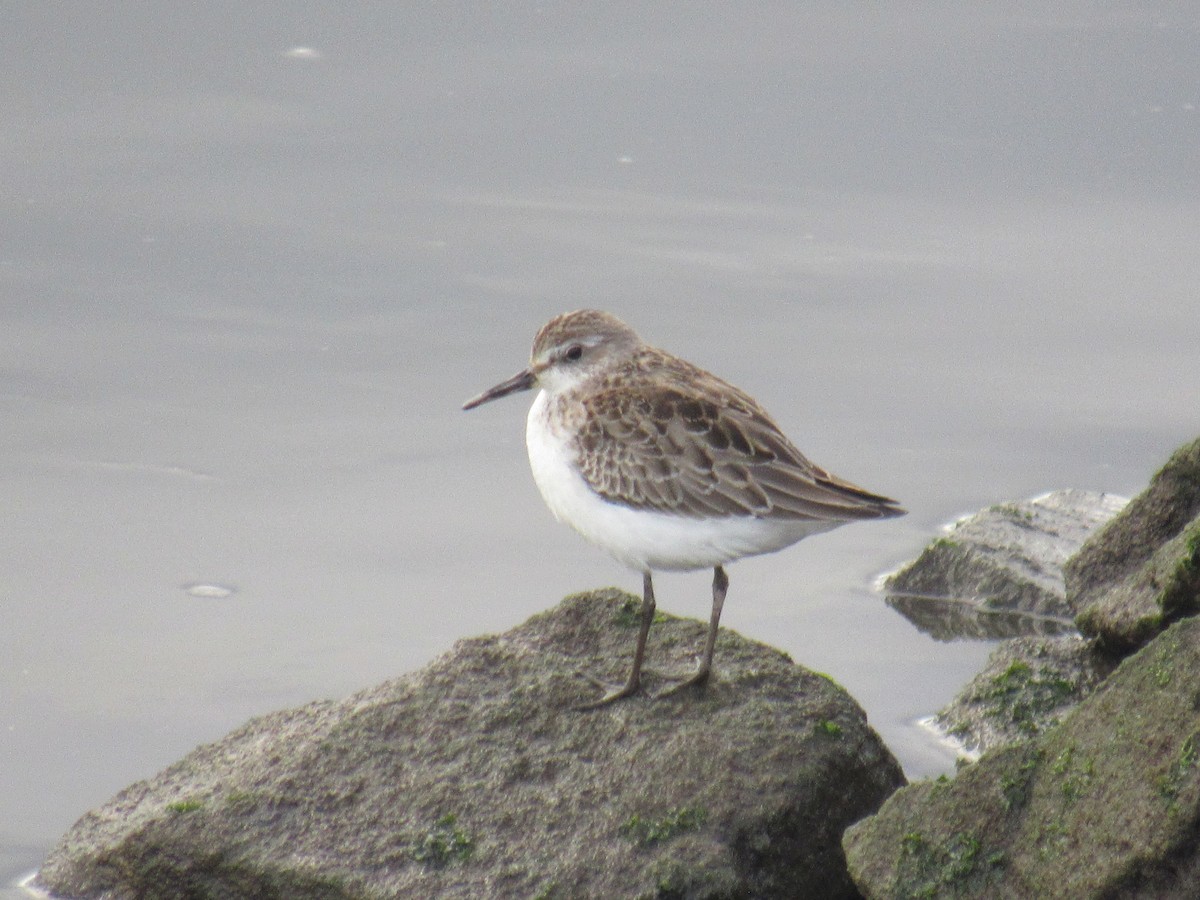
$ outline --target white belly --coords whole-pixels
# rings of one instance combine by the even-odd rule
[[[535,399],[527,420],[527,447],[533,477],[547,505],[555,516],[626,565],[638,571],[661,570],[690,570],[723,565],[741,557],[778,551],[807,536],[836,527],[842,522],[778,520],[737,517],[710,519],[677,516],[650,510],[638,510],[607,501],[594,492],[578,472],[569,440],[550,426],[547,416],[548,397],[544,390]]]

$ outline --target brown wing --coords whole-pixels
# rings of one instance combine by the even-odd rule
[[[888,517],[903,514],[894,502],[842,480],[810,462],[788,440],[762,408],[745,393],[675,357],[658,358],[654,379],[625,380],[611,379],[604,388],[583,398],[588,414],[578,437],[578,460],[583,477],[596,492],[612,502],[689,517],[751,516],[800,520],[846,520]]]

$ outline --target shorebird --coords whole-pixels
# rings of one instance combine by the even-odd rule
[[[711,619],[697,671],[655,696],[665,696],[694,685],[703,685],[711,675],[720,617],[729,584],[724,566],[744,557],[778,551],[806,537],[854,521],[903,515],[896,501],[853,485],[807,460],[751,396],[701,368],[642,341],[633,329],[607,312],[586,309],[558,315],[536,334],[528,367],[464,403],[464,411],[515,392],[540,388],[527,417],[526,442],[533,477],[554,516],[643,576],[642,620],[627,681],[579,708],[597,708],[639,692],[647,638],[656,609],[651,572],[713,568]]]

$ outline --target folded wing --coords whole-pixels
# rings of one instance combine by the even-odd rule
[[[585,399],[589,414],[577,440],[578,461],[582,476],[599,495],[615,503],[689,517],[745,517],[837,521],[891,517],[904,513],[895,502],[838,478],[805,458],[752,398],[704,371],[680,372],[672,387],[659,378],[653,391],[611,389],[594,393]],[[677,366],[694,368],[678,359],[671,360]],[[710,389],[696,390],[697,383]]]

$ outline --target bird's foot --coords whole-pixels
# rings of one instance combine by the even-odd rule
[[[660,699],[672,696],[688,688],[704,686],[709,680],[711,673],[711,669],[702,667],[692,675],[687,677],[654,695],[652,699]]]
[[[579,671],[578,674],[606,693],[598,699],[572,707],[578,711],[592,710],[606,706],[616,701],[644,692],[640,683],[640,679],[632,678],[621,686],[615,686],[583,671]]]

